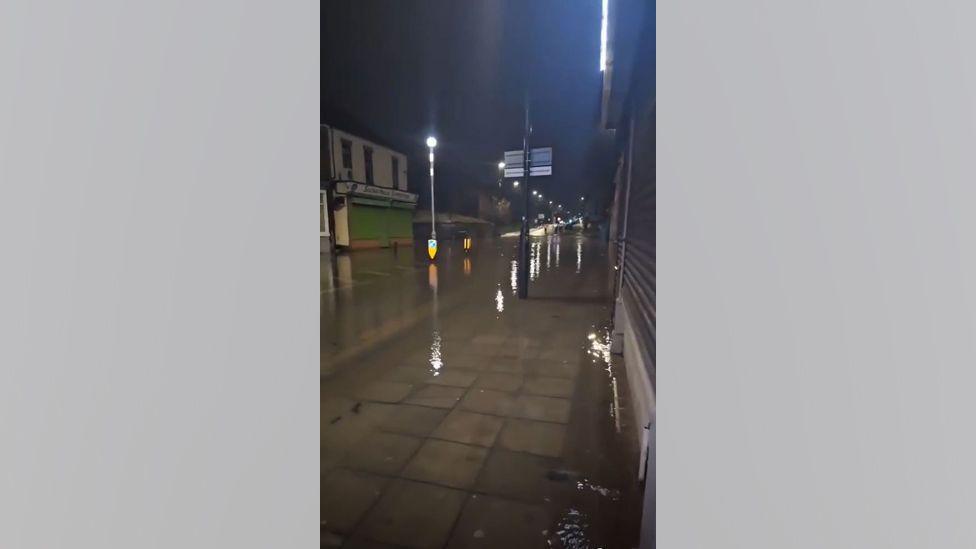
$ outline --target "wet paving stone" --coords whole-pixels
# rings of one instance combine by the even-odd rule
[[[509,392],[515,392],[523,385],[523,376],[519,374],[509,373],[485,373],[480,375],[472,387],[480,389],[485,389]]]
[[[434,302],[430,284],[431,265],[422,248],[415,254],[363,251],[340,255],[359,287],[323,295],[322,422],[322,546],[365,549],[490,547],[495,548],[637,547],[642,497],[637,479],[640,431],[633,420],[625,371],[616,354],[610,370],[595,342],[601,343],[612,311],[604,297],[608,289],[604,246],[592,239],[565,236],[562,240],[533,240],[542,255],[538,277],[531,282],[528,300],[517,299],[510,278],[512,261],[516,260],[514,240],[498,239],[467,255],[450,255],[447,246],[439,264],[438,300]],[[363,340],[378,326],[401,322],[401,331],[386,339]],[[606,373],[616,374],[620,397],[620,430],[615,429],[613,395]],[[356,278],[356,269],[390,272],[389,277]],[[465,272],[462,259],[471,258],[471,273]],[[373,482],[384,483],[377,498]],[[355,356],[345,351],[361,348]]]
[[[393,475],[399,472],[420,446],[423,439],[415,437],[390,433],[376,432],[367,436],[348,452],[343,461],[343,466],[351,469],[387,475]]]
[[[534,395],[567,398],[572,396],[574,385],[574,381],[571,379],[555,377],[529,377],[524,380],[523,392]]]
[[[508,450],[517,451],[552,457],[561,457],[567,431],[566,426],[553,423],[519,419],[507,419],[498,438],[498,447]]]
[[[365,539],[420,549],[434,549],[442,547],[447,540],[465,499],[465,492],[449,488],[405,480],[395,480],[388,488],[357,530],[357,537],[361,535]]]
[[[472,389],[465,396],[460,405],[465,410],[482,413],[502,416],[507,415],[513,411],[515,407],[515,398],[510,394],[506,392],[497,391],[482,389]]]
[[[466,389],[462,388],[434,385],[428,385],[416,391],[406,399],[406,403],[439,408],[453,408],[465,393]]]
[[[394,403],[402,401],[413,389],[413,385],[409,383],[388,381],[378,381],[368,385],[357,393],[357,397],[364,400],[371,401]]]
[[[576,363],[566,363],[551,361],[536,361],[525,368],[526,375],[545,377],[555,377],[572,379],[578,375],[579,367]]]
[[[522,374],[526,371],[521,360],[517,358],[507,357],[495,357],[490,360],[487,371],[499,373],[507,373]]]
[[[401,476],[409,479],[434,483],[456,488],[468,488],[473,485],[487,454],[487,450],[481,447],[440,440],[429,439],[420,449],[403,471]]]
[[[399,382],[403,382],[411,384],[420,384],[424,383],[433,376],[433,369],[416,366],[402,366],[393,369],[386,377],[386,381]]]
[[[503,419],[499,417],[454,409],[432,433],[430,437],[468,444],[489,447],[493,445],[503,424]]]
[[[511,415],[527,419],[563,423],[568,423],[570,415],[570,401],[566,399],[522,394],[516,397]]]
[[[566,489],[566,483],[561,483],[550,479],[551,472],[559,469],[559,460],[520,452],[509,451],[496,448],[491,451],[475,484],[476,491],[534,503],[541,503]]]
[[[533,505],[491,496],[474,494],[469,497],[446,549],[534,549],[547,547],[546,542],[550,527],[549,515],[542,505]]]
[[[435,375],[427,379],[426,383],[433,385],[439,385],[457,387],[470,387],[477,377],[474,373],[457,370],[440,371]]]
[[[406,404],[366,403],[363,408],[363,413],[381,431],[424,437],[430,434],[443,420],[447,414],[446,410]]]
[[[389,479],[365,473],[342,469],[336,469],[324,477],[321,482],[320,509],[322,528],[334,533],[349,534],[357,523],[380,496]]]

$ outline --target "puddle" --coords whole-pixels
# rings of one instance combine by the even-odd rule
[[[590,541],[588,534],[589,524],[587,516],[576,509],[570,508],[566,512],[559,520],[555,528],[553,533],[547,541],[549,547],[572,549],[597,549],[595,545]]]

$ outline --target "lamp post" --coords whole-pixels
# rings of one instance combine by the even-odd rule
[[[433,260],[437,252],[436,227],[435,223],[434,182],[434,149],[438,143],[435,137],[430,136],[426,140],[426,144],[429,148],[429,152],[431,200],[431,235],[428,241],[428,253],[431,260]]]

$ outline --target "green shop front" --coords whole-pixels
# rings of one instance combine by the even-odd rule
[[[413,215],[417,202],[417,195],[393,189],[359,183],[339,181],[335,183],[332,205],[335,242],[336,246],[354,249],[388,247],[394,245],[413,245]]]

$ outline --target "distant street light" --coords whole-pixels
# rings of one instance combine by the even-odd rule
[[[505,163],[503,162],[499,162],[498,164],[498,168],[499,170],[503,170],[505,167]]]
[[[552,205],[553,203],[553,202],[551,199],[549,202],[549,205]]]
[[[532,195],[536,195],[538,194],[536,190],[532,190]]]
[[[513,183],[513,187],[516,188],[519,186],[519,181],[517,180],[516,179]]]
[[[435,216],[434,191],[434,149],[438,143],[435,137],[430,136],[426,139],[426,143],[429,149],[430,178],[431,198],[431,236],[428,245],[428,253],[431,260],[433,260],[437,252]]]

